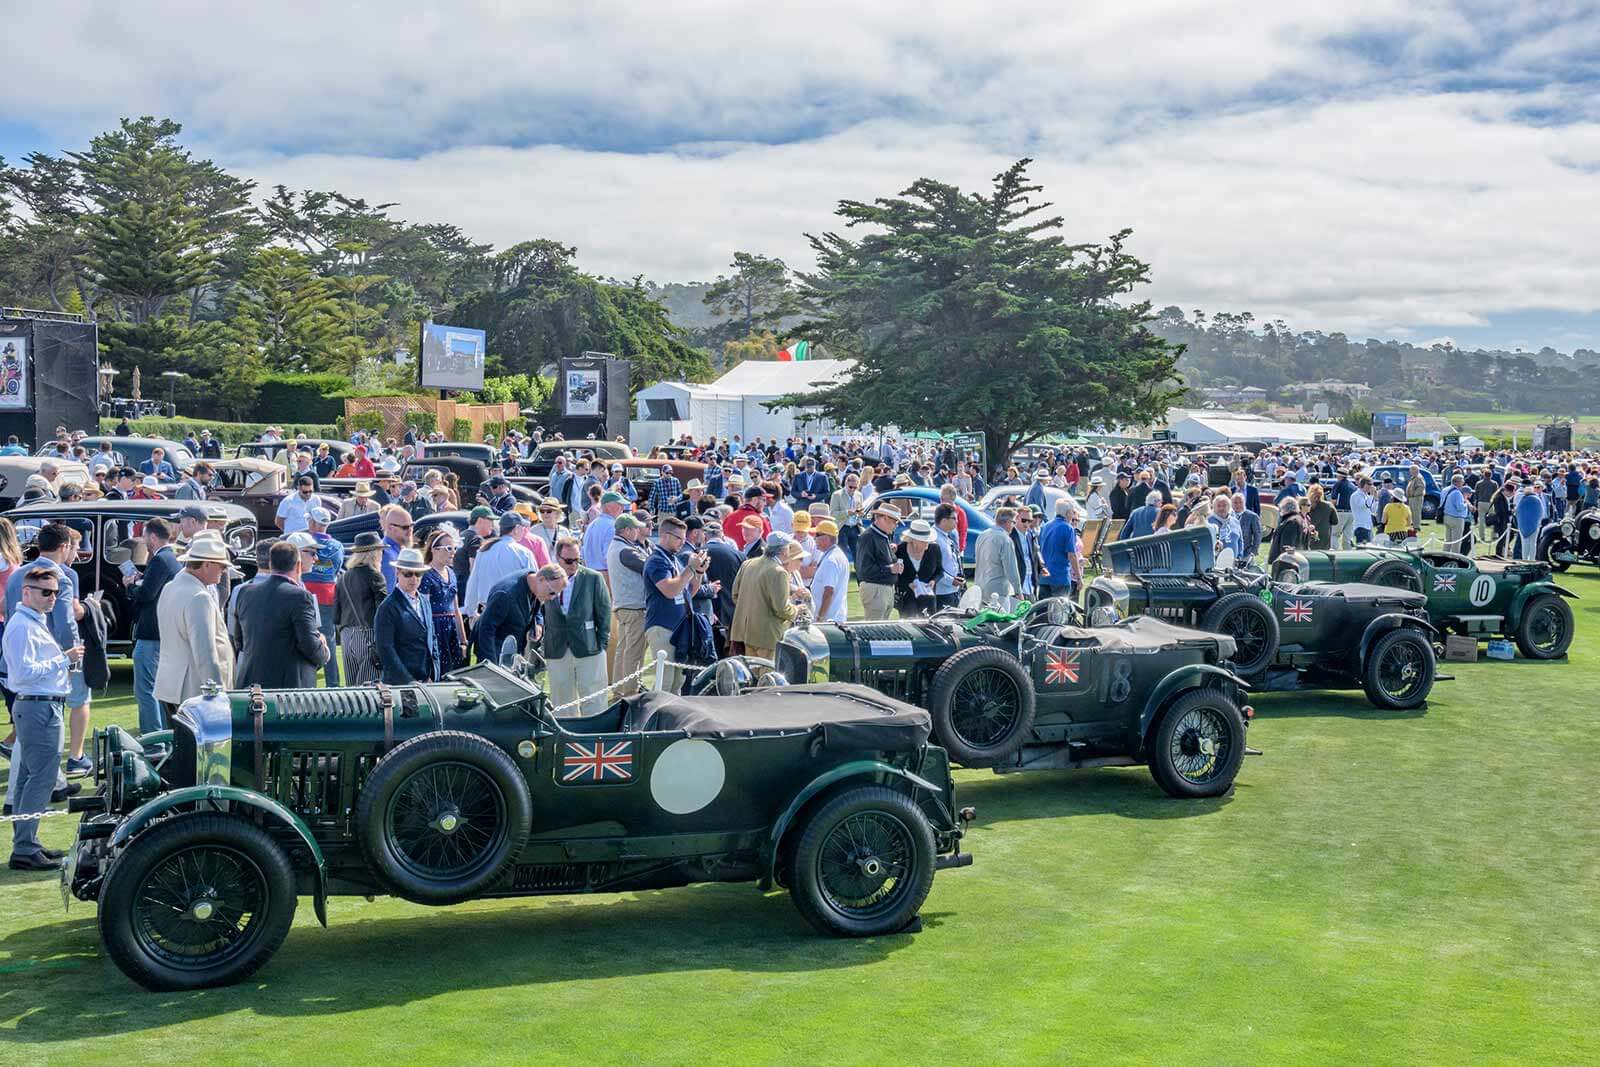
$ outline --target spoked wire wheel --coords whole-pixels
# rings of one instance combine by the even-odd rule
[[[952,699],[951,723],[957,734],[974,748],[989,748],[1014,729],[1022,710],[1022,693],[1014,678],[999,669],[986,667],[971,671],[957,684]]]
[[[1427,662],[1428,648],[1422,647],[1423,642],[1400,642],[1391,645],[1385,650],[1378,664],[1378,680],[1385,693],[1398,702],[1410,701],[1429,681],[1433,673],[1433,666]]]
[[[496,782],[479,768],[466,763],[441,761],[425,765],[407,777],[393,793],[386,812],[386,830],[397,860],[415,875],[431,879],[452,879],[472,873],[499,849],[508,831],[507,800]]]
[[[248,952],[262,928],[268,891],[266,875],[252,858],[235,849],[218,845],[199,845],[173,853],[152,867],[139,888],[134,915],[134,933],[144,951],[167,966],[183,969],[210,969]]]
[[[861,786],[838,794],[809,815],[793,848],[791,894],[799,911],[819,930],[841,936],[870,936],[900,931],[914,918],[932,886],[936,843],[925,813],[904,792],[879,786]]]
[[[837,824],[825,837],[817,861],[817,873],[825,901],[838,911],[869,921],[893,910],[908,889],[913,847],[911,830],[893,814],[881,811],[867,811],[852,815]]]
[[[1182,713],[1176,724],[1169,745],[1169,755],[1174,771],[1186,781],[1198,785],[1208,784],[1227,763],[1231,744],[1227,722],[1218,709],[1201,705]]]

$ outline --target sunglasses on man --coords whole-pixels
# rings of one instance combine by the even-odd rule
[[[46,598],[53,598],[59,595],[59,587],[26,586],[27,589],[31,589],[38,594]]]

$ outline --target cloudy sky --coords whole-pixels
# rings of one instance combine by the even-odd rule
[[[155,0],[128,6],[61,0],[8,13],[7,90],[0,97],[0,156],[77,146],[124,115],[155,114],[184,122],[186,144],[265,185],[332,189],[389,202],[410,220],[447,220],[498,246],[541,235],[577,245],[585,270],[664,281],[711,278],[741,249],[808,263],[803,233],[829,228],[836,200],[892,194],[924,174],[975,188],[1019,156],[1030,156],[1075,241],[1133,227],[1133,249],[1154,265],[1150,299],[1191,308],[1248,310],[1302,327],[1469,345],[1600,347],[1600,6],[1591,1],[1501,3],[1472,0],[1356,0],[972,4],[876,3],[523,3],[459,0],[410,14],[398,3],[244,5]]]

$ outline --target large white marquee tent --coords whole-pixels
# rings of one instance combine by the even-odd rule
[[[1293,423],[1222,413],[1190,412],[1167,425],[1177,441],[1196,445],[1227,444],[1243,441],[1262,441],[1271,444],[1312,444],[1319,434],[1326,434],[1326,441],[1370,448],[1372,440],[1333,423]]]
[[[708,385],[664,381],[636,392],[636,419],[630,427],[630,440],[635,448],[646,449],[688,433],[696,440],[741,438],[783,439],[793,435],[835,435],[849,432],[822,422],[799,408],[767,409],[764,404],[786,394],[811,392],[818,384],[836,381],[850,372],[851,360],[809,360],[788,362],[751,360],[742,362]]]

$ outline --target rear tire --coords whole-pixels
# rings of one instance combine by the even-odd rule
[[[175,816],[136,836],[112,863],[98,897],[98,924],[108,955],[128,977],[150,991],[180,991],[229,985],[247,979],[277,951],[291,927],[297,903],[294,871],[283,850],[264,829],[236,815],[194,813]]]
[[[881,786],[864,786],[844,791],[821,806],[805,825],[793,853],[790,894],[799,912],[820,932],[843,937],[874,936],[899,932],[916,916],[930,891],[934,873],[935,842],[933,832],[923,812],[903,793]]]
[[[1213,686],[1186,691],[1168,705],[1153,735],[1148,760],[1153,779],[1171,796],[1181,799],[1197,799],[1219,796],[1231,789],[1244,755],[1246,725],[1237,704],[1224,692]]]
[[[1370,584],[1404,589],[1417,592],[1423,591],[1420,573],[1411,563],[1401,559],[1386,559],[1373,563],[1363,575],[1361,581]]]
[[[1431,691],[1436,672],[1436,658],[1432,643],[1425,634],[1410,628],[1400,628],[1381,635],[1372,643],[1362,670],[1363,689],[1370,703],[1385,710],[1409,710],[1422,705]]]
[[[1016,658],[1004,650],[991,647],[975,647],[956,653],[935,672],[930,688],[929,704],[935,737],[954,762],[971,768],[991,767],[1005,760],[1019,749],[1029,735],[1035,716],[1035,690],[1027,672]]]
[[[1253,593],[1235,592],[1224,596],[1212,604],[1202,615],[1198,628],[1233,637],[1236,644],[1236,655],[1232,662],[1236,673],[1244,677],[1255,675],[1272,663],[1280,644],[1280,626],[1275,613],[1270,606]]]
[[[1554,572],[1561,573],[1569,569],[1573,561],[1573,552],[1570,544],[1560,532],[1559,527],[1553,527],[1549,533],[1540,537],[1537,545],[1536,556],[1538,560],[1548,563]]]
[[[1546,660],[1558,658],[1566,653],[1572,641],[1574,626],[1573,612],[1563,597],[1551,593],[1542,593],[1530,599],[1525,607],[1515,633],[1515,639],[1519,650],[1525,658]]]

